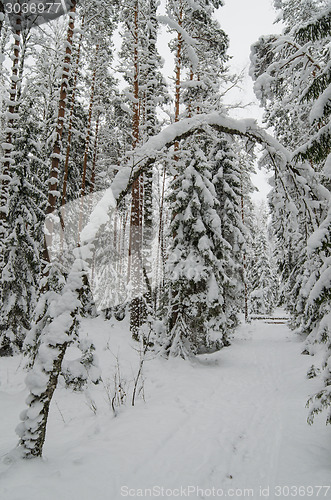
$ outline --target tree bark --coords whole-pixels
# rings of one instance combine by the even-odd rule
[[[132,188],[132,195],[130,225],[129,254],[129,272],[131,288],[130,319],[130,329],[132,336],[135,340],[139,340],[139,330],[143,322],[144,312],[144,307],[142,293],[143,276],[142,271],[143,219],[143,177],[141,174],[134,182]],[[134,95],[133,112],[133,142],[132,146],[134,150],[139,142],[140,109],[139,104],[139,51],[138,47],[139,41],[139,5],[137,0],[135,3],[133,33],[134,40],[133,57],[134,55],[133,66],[134,73],[133,82],[133,91]]]
[[[2,30],[4,18],[5,16],[4,5],[2,0],[0,0],[0,38],[1,36]]]
[[[86,184],[87,165],[88,155],[90,140],[91,131],[92,117],[94,102],[94,98],[96,82],[97,64],[97,59],[99,48],[99,44],[97,44],[95,50],[95,62],[93,74],[92,79],[90,99],[89,107],[89,111],[88,122],[85,141],[85,148],[83,164],[82,186],[81,189],[81,197],[85,196]]]
[[[72,6],[69,13],[69,23],[67,33],[67,38],[65,55],[62,74],[62,79],[60,91],[60,96],[58,108],[58,114],[56,130],[56,135],[53,148],[53,152],[51,156],[51,164],[49,180],[48,195],[47,214],[51,214],[57,209],[59,194],[58,189],[59,167],[61,151],[61,144],[64,126],[64,121],[65,117],[68,83],[72,61],[72,45],[75,23],[76,0],[72,0]],[[49,237],[48,245],[52,245],[52,236],[53,230],[52,223],[47,219],[47,229]],[[46,241],[45,239],[44,258],[45,262],[49,262],[49,258]]]
[[[144,202],[143,253],[144,259],[143,263],[144,285],[145,292],[144,294],[146,314],[151,314],[153,309],[152,292],[152,251],[153,229],[153,166],[144,173]],[[157,34],[157,6],[155,0],[149,0],[149,14],[147,60],[148,70],[146,96],[146,140],[156,134],[156,108],[155,103],[156,83],[155,85],[156,69],[155,63],[157,48],[156,50]]]
[[[69,160],[71,147],[72,131],[72,126],[74,110],[76,93],[77,87],[77,83],[79,71],[79,64],[83,33],[81,31],[80,38],[78,44],[76,61],[75,66],[75,73],[74,78],[71,98],[71,102],[68,126],[68,133],[67,142],[66,155],[64,169],[64,174],[62,194],[62,200],[61,204],[63,207],[66,203],[67,195],[67,187],[69,168]],[[85,21],[85,17],[83,15],[81,26],[81,30],[83,30]]]
[[[243,273],[244,295],[244,308],[245,322],[248,322],[248,295],[247,278],[246,267],[247,269],[246,258],[246,253],[244,250],[243,255]],[[241,212],[242,220],[243,224],[245,224],[244,203],[243,186],[242,173],[241,175]]]
[[[176,65],[175,70],[175,123],[179,120],[180,109],[181,81],[181,74],[182,52],[182,47],[183,41],[182,34],[178,31],[177,40]],[[181,7],[179,14],[178,24],[181,28],[183,21],[183,10]],[[179,141],[175,141],[174,147],[175,153],[179,148]],[[175,154],[175,162],[179,159]]]
[[[95,183],[96,165],[98,154],[98,135],[99,131],[100,115],[100,111],[98,111],[97,114],[95,129],[95,136],[93,152],[92,169],[90,185],[90,193],[92,194],[95,190]]]
[[[8,207],[9,185],[11,177],[11,167],[14,161],[12,157],[13,149],[13,136],[15,132],[15,124],[17,120],[16,112],[17,100],[17,88],[19,64],[21,33],[21,17],[18,15],[16,31],[14,35],[13,56],[13,60],[11,76],[11,86],[9,91],[8,120],[6,130],[6,141],[3,146],[4,152],[4,161],[2,171],[2,177],[0,207],[0,217],[1,225],[5,225],[8,213]],[[3,239],[4,234],[0,235]]]
[[[56,131],[56,138],[54,143],[53,150],[49,184],[47,214],[52,213],[57,208],[58,190],[58,182],[59,166],[61,150],[61,141],[63,133],[67,94],[68,86],[68,82],[72,60],[72,43],[75,23],[74,16],[76,9],[76,0],[72,0],[72,5],[73,4],[70,10],[70,17],[67,35],[67,39],[65,56],[62,75],[62,79],[58,112],[58,117]]]

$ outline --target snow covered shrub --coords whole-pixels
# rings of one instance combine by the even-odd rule
[[[62,364],[61,374],[64,378],[66,385],[76,390],[81,390],[87,385],[89,381],[95,384],[99,383],[101,378],[100,371],[95,354],[95,348],[92,342],[87,338],[83,339],[80,338],[77,347],[82,351],[82,355],[80,358],[73,360],[64,360]]]

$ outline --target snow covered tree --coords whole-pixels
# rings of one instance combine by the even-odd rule
[[[238,314],[245,306],[245,265],[244,261],[248,246],[249,231],[246,226],[243,211],[244,197],[248,197],[253,188],[247,175],[250,169],[249,161],[240,161],[239,154],[239,144],[232,138],[225,136],[213,144],[209,154],[213,167],[213,181],[219,206],[217,210],[222,223],[222,234],[231,249],[227,264],[224,271],[231,283],[223,292],[229,330],[233,330],[238,323]]]
[[[5,127],[5,141],[2,145],[3,156],[0,159],[1,186],[0,197],[0,241],[1,249],[4,248],[7,231],[7,221],[8,213],[9,193],[11,177],[11,168],[14,161],[13,156],[13,151],[14,147],[13,142],[17,126],[17,97],[19,74],[20,46],[21,38],[21,17],[20,12],[15,16],[16,22],[15,30],[13,34],[14,42],[12,45],[12,66],[10,80],[10,89],[8,89],[9,96],[6,103]],[[2,272],[3,262],[3,252],[0,253],[0,272]]]
[[[125,30],[121,52],[122,56],[122,70],[130,87],[125,92],[131,109],[132,117],[132,135],[130,161],[134,161],[134,151],[136,147],[144,142],[158,130],[157,109],[166,98],[165,84],[159,70],[161,66],[161,60],[157,52],[156,41],[158,23],[156,14],[157,10],[157,3],[153,0],[146,3],[138,1],[126,2],[123,11]],[[129,264],[129,275],[131,296],[130,303],[130,326],[132,334],[135,339],[139,339],[139,331],[152,309],[151,294],[150,290],[152,278],[151,260],[153,213],[152,197],[153,189],[153,170],[148,170],[141,177],[136,179],[132,187],[132,196],[130,218]]]
[[[248,233],[243,224],[243,193],[242,170],[247,173],[245,161],[243,169],[239,159],[239,146],[230,136],[217,134],[206,126],[204,131],[187,138],[181,142],[175,142],[173,160],[169,170],[175,177],[169,187],[168,201],[171,220],[167,243],[169,250],[166,266],[165,284],[168,288],[165,296],[167,324],[163,347],[168,354],[179,354],[185,357],[189,353],[215,349],[227,344],[229,335],[238,322],[238,312],[244,308],[244,268],[245,242]],[[184,1],[179,4],[168,2],[169,26],[178,31],[178,37],[172,48],[176,55],[175,122],[179,117],[179,106],[182,106],[182,117],[222,110],[226,114],[221,102],[220,87],[230,81],[225,66],[227,59],[226,52],[228,41],[226,34],[212,17],[215,6],[219,7],[221,3],[199,2],[194,5]],[[201,247],[205,232],[210,245],[208,249]],[[245,181],[245,188],[248,192],[253,188]],[[215,213],[220,226],[215,228]],[[193,274],[195,278],[190,277],[189,265]],[[207,198],[211,206],[205,205]],[[210,303],[208,297],[214,297]],[[194,226],[193,219],[198,221]]]
[[[330,173],[328,167],[331,141],[330,130],[330,31],[331,22],[330,7],[324,0],[310,0],[287,2],[275,1],[285,25],[283,33],[262,38],[252,49],[252,75],[255,80],[256,93],[265,107],[267,123],[275,127],[276,136],[293,150],[292,168],[285,171],[276,171],[274,178],[274,188],[270,198],[273,215],[273,230],[277,240],[277,257],[283,276],[283,295],[287,296],[294,326],[300,331],[304,331],[313,344],[317,341],[328,354],[328,333],[318,335],[320,325],[323,332],[328,313],[319,294],[328,296],[330,284],[320,282],[318,277],[327,275],[329,266],[324,240],[325,230],[320,229],[328,226],[328,209],[330,194]],[[315,412],[329,405],[329,400],[321,396]],[[326,387],[330,383],[326,374]],[[315,414],[313,409],[310,418]]]
[[[30,101],[29,105],[25,104],[20,111],[20,128],[15,141],[15,162],[12,166],[12,179],[9,192],[8,226],[9,230],[4,250],[4,256],[5,264],[2,271],[2,278],[1,283],[2,293],[0,355],[13,354],[14,350],[21,349],[26,333],[30,328],[39,288],[40,270],[40,259],[43,243],[43,214],[46,200],[43,194],[43,186],[38,177],[39,170],[43,163],[40,157],[40,145],[36,140],[40,132]]]
[[[266,110],[266,122],[275,127],[277,138],[294,150],[294,161],[293,168],[282,171],[276,168],[274,179],[274,188],[270,198],[273,230],[278,239],[277,256],[284,286],[283,294],[288,295],[288,303],[296,325],[300,324],[303,307],[298,308],[298,295],[303,283],[307,240],[322,220],[328,194],[323,186],[324,181],[321,161],[313,154],[307,153],[312,136],[321,134],[322,143],[325,127],[321,128],[313,118],[314,102],[307,102],[306,89],[319,80],[327,66],[328,57],[324,50],[325,38],[329,36],[326,29],[319,40],[312,38],[302,43],[302,31],[306,25],[310,26],[312,20],[320,17],[320,1],[296,2],[297,9],[294,17],[292,5],[285,3],[277,4],[281,10],[285,23],[284,34],[263,38],[253,47],[251,73],[255,80],[255,90]],[[326,10],[322,16],[328,18]],[[307,158],[311,163],[301,161]]]
[[[16,428],[20,439],[18,451],[23,458],[41,457],[45,440],[47,423],[51,401],[62,369],[64,357],[67,349],[73,342],[78,342],[78,334],[79,318],[82,312],[82,305],[80,299],[80,293],[83,288],[86,277],[85,271],[81,267],[79,259],[73,266],[66,281],[54,267],[48,273],[48,283],[52,282],[53,286],[41,296],[36,312],[36,321],[25,342],[25,348],[31,353],[32,367],[27,377],[26,382],[30,393],[26,401],[28,408],[22,412],[21,417],[22,423]],[[91,344],[84,346],[86,351],[93,352]],[[81,376],[81,371],[77,374]]]
[[[5,17],[5,14],[4,5],[2,1],[2,0],[0,2],[0,38],[1,36],[2,28]]]
[[[248,261],[248,277],[249,295],[250,313],[259,314],[270,314],[277,305],[278,285],[272,257],[272,250],[269,242],[268,233],[268,223],[267,225],[268,213],[266,207],[263,203],[260,207],[256,207],[256,216],[253,231],[253,239]]]
[[[307,264],[313,264],[310,268],[315,270],[311,275],[307,283],[305,291],[307,299],[304,315],[304,328],[310,333],[307,339],[306,344],[309,353],[314,355],[321,352],[322,356],[322,370],[319,377],[321,382],[321,389],[311,398],[310,403],[313,403],[311,407],[308,422],[312,423],[315,415],[319,413],[323,410],[326,410],[326,422],[331,425],[331,249],[331,205],[330,203],[328,214],[318,230],[314,232],[308,241],[308,250],[309,259]]]
[[[211,351],[222,347],[227,334],[228,324],[223,295],[224,289],[233,286],[224,271],[230,259],[231,248],[222,235],[222,222],[217,212],[218,204],[207,157],[203,153],[197,137],[194,154],[188,165],[185,165],[185,149],[181,149],[180,153],[184,159],[180,171],[171,184],[169,199],[173,215],[169,230],[169,247],[166,268],[166,280],[168,288],[168,294],[165,300],[167,312],[167,333],[163,341],[162,351],[170,355],[179,355],[186,357],[191,354]]]

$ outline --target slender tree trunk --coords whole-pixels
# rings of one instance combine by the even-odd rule
[[[182,53],[182,47],[183,41],[182,34],[178,31],[177,40],[176,65],[175,72],[175,122],[179,121],[180,107],[180,101],[181,79],[181,75]],[[178,24],[181,28],[183,21],[183,10],[181,9],[179,15]]]
[[[188,118],[191,118],[192,116],[192,102],[191,93],[190,95],[188,105]],[[190,81],[192,82],[194,78],[194,74],[192,68],[190,70]]]
[[[144,267],[143,272],[144,276],[145,300],[146,313],[151,314],[153,309],[152,304],[152,251],[153,229],[153,170],[152,167],[144,173],[144,214],[143,243]],[[157,26],[157,6],[155,0],[149,0],[149,16],[147,64],[148,68],[146,96],[146,117],[146,132],[147,140],[156,134],[156,118],[155,95],[156,91],[155,76],[156,71],[155,62],[156,58]]]
[[[139,340],[139,330],[143,322],[144,310],[144,306],[142,296],[142,284],[143,280],[142,269],[143,219],[143,177],[141,174],[135,181],[132,187],[132,195],[130,225],[129,258],[129,272],[132,294],[130,308],[130,328],[133,338]],[[139,127],[140,123],[139,104],[139,52],[138,48],[139,38],[139,6],[137,0],[135,4],[134,15],[134,27],[133,31],[134,41],[134,68],[133,91],[134,95],[133,112],[133,149],[136,148],[139,142]]]
[[[244,295],[244,306],[245,322],[248,322],[248,295],[247,278],[247,274],[246,253],[244,250],[243,257],[243,273]],[[241,209],[242,221],[244,225],[245,223],[244,206],[243,185],[242,174],[241,175]]]
[[[95,183],[96,165],[98,153],[98,137],[99,129],[100,115],[100,111],[98,111],[97,114],[95,129],[95,136],[93,152],[92,167],[91,179],[90,184],[90,193],[92,194],[95,190]]]
[[[89,111],[88,122],[85,141],[85,147],[83,165],[82,185],[81,190],[81,197],[85,196],[86,185],[87,165],[88,156],[90,141],[91,129],[92,121],[92,117],[94,102],[94,98],[96,82],[97,64],[97,59],[99,48],[99,44],[97,44],[95,50],[95,62],[93,74],[92,79],[90,99],[89,107]]]
[[[139,330],[142,324],[144,313],[144,305],[142,297],[143,272],[142,265],[142,241],[143,203],[143,177],[139,176],[135,182],[132,189],[131,217],[130,220],[130,241],[129,248],[130,270],[130,278],[132,294],[130,309],[130,327],[133,338],[137,340],[139,339]]]
[[[18,104],[16,107],[16,113],[18,110],[19,103],[21,96],[22,88],[21,86],[23,77],[25,61],[26,53],[27,49],[27,45],[29,41],[30,37],[30,33],[31,29],[27,30],[29,31],[23,31],[22,34],[21,41],[22,39],[20,55],[20,60],[18,74],[17,96],[17,100]]]
[[[69,118],[68,127],[68,135],[67,142],[66,155],[64,169],[64,174],[62,194],[62,200],[61,204],[63,207],[66,203],[67,195],[67,188],[69,168],[69,162],[71,146],[72,132],[72,127],[76,94],[77,87],[77,83],[79,71],[79,66],[81,49],[83,33],[81,31],[80,38],[78,44],[74,78],[72,92]],[[82,31],[84,27],[85,18],[83,16],[81,26]]]
[[[2,1],[3,0],[0,0],[0,38],[1,36],[2,30],[4,18],[5,16],[4,5]]]
[[[13,158],[13,136],[15,132],[15,127],[17,119],[16,111],[17,101],[17,89],[19,65],[21,34],[21,17],[17,16],[17,27],[14,35],[14,41],[12,58],[13,62],[11,76],[11,86],[9,91],[8,120],[6,130],[6,143],[2,146],[4,150],[4,158],[1,179],[0,218],[0,239],[4,238],[7,215],[8,215],[9,187],[11,176],[11,167],[14,161]]]
[[[127,282],[125,273],[127,269],[127,260],[128,256],[127,249],[127,240],[126,236],[128,223],[128,218],[129,216],[127,209],[121,213],[121,234],[119,242],[119,257],[120,261],[119,272],[119,281],[120,279],[119,287],[121,300],[121,304],[125,302],[125,289]]]
[[[197,114],[201,113],[200,112],[200,108],[201,107],[197,106]],[[198,72],[197,79],[199,82],[200,80],[200,75]]]
[[[182,34],[178,31],[177,40],[176,65],[175,70],[175,123],[179,120],[180,109],[181,81],[181,76],[182,54],[182,49],[183,41]],[[183,19],[183,11],[181,7],[179,14],[178,25],[182,27]],[[179,144],[176,140],[174,147],[175,153],[179,148]],[[178,158],[175,154],[175,162]]]
[[[163,170],[162,183],[161,194],[159,214],[158,242],[158,254],[156,266],[156,276],[157,292],[154,299],[154,307],[156,312],[158,305],[158,298],[162,290],[164,283],[165,256],[164,239],[164,210],[165,192],[166,170],[165,166]]]
[[[65,113],[68,87],[68,83],[72,61],[72,45],[75,22],[76,0],[72,0],[72,6],[69,13],[69,22],[67,36],[66,48],[62,75],[62,79],[60,91],[60,97],[58,111],[58,115],[56,131],[56,136],[53,148],[53,152],[51,158],[51,166],[49,180],[48,196],[47,215],[52,213],[57,209],[59,194],[58,189],[59,167],[61,151],[61,144],[64,126]],[[52,238],[53,228],[51,223],[49,223],[47,228],[49,235],[49,244],[51,244]],[[45,262],[49,261],[47,246],[45,241],[44,258]]]
[[[177,40],[176,67],[175,72],[176,76],[175,99],[175,122],[179,121],[180,107],[180,101],[181,79],[182,52],[183,39],[181,33],[178,31]],[[169,325],[169,330],[172,331],[176,324],[179,312],[178,293],[172,289],[171,293],[172,297],[172,304],[173,304],[170,316]],[[179,13],[178,23],[181,27],[183,23],[183,10],[181,6]],[[179,149],[179,143],[177,140],[174,145],[174,149],[175,153],[174,160],[177,161],[179,159],[176,153]]]

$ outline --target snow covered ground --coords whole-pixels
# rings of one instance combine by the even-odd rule
[[[130,406],[134,378],[138,370],[139,357],[127,331],[126,323],[106,322],[99,318],[83,322],[83,328],[94,338],[103,374],[103,383],[90,388],[88,393],[79,393],[63,387],[58,388],[52,405],[43,459],[7,464],[6,455],[16,444],[15,429],[20,411],[24,409],[26,393],[20,358],[0,359],[0,500],[118,500],[122,498],[177,498],[243,497],[258,498],[331,498],[331,490],[315,488],[330,485],[331,471],[331,436],[323,415],[316,418],[313,426],[308,427],[306,401],[316,388],[316,380],[308,380],[305,375],[314,358],[301,355],[302,341],[283,324],[267,324],[260,320],[239,328],[231,346],[213,355],[201,356],[193,361],[149,359],[144,366],[144,402],[140,394],[134,408]],[[124,387],[128,395],[126,405],[121,407],[115,418],[110,401],[117,355]],[[154,491],[143,490],[154,487]]]

